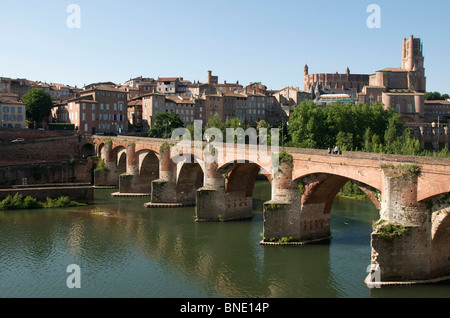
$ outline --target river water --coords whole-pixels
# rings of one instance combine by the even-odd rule
[[[263,228],[262,203],[270,199],[270,185],[266,182],[256,182],[254,194],[254,218],[247,221],[216,223],[195,223],[195,208],[165,209],[149,209],[142,207],[150,198],[112,198],[110,193],[117,190],[95,190],[96,203],[92,206],[65,209],[0,211],[0,298],[73,298],[110,298],[311,298],[430,297],[450,297],[450,284],[374,288],[370,289],[364,283],[370,261],[370,237],[372,222],[378,219],[378,212],[370,201],[358,201],[336,197],[331,216],[332,241],[313,245],[284,247],[259,245]],[[66,279],[73,274],[66,269],[71,263],[79,266],[81,288],[68,288]],[[96,207],[100,211],[111,211],[112,217],[90,213]]]

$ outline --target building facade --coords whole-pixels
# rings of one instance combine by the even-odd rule
[[[338,73],[334,74],[330,73],[313,74],[309,74],[309,69],[308,65],[305,65],[304,70],[304,91],[309,92],[315,89],[316,85],[337,89],[354,89],[358,92],[362,91],[363,87],[369,84],[369,75],[365,74],[351,74],[348,66],[344,74],[340,74]]]
[[[75,124],[76,129],[83,133],[106,133],[119,133],[128,131],[127,100],[127,96],[122,90],[106,85],[100,85],[91,88],[80,93],[80,97],[69,99],[66,103],[59,106],[55,109],[54,114],[58,122],[72,123]]]
[[[17,95],[10,93],[0,94],[0,106],[1,116],[0,118],[1,122],[0,127],[7,128],[13,128],[22,129],[26,128],[26,111],[25,104],[16,100],[18,99]]]
[[[423,47],[420,39],[415,38],[411,35],[408,39],[403,39],[401,68],[388,68],[377,71],[370,76],[368,85],[363,88],[362,92],[358,94],[358,102],[371,105],[375,101],[383,103],[385,108],[392,108],[402,115],[401,120],[404,122],[423,122],[425,113],[424,104],[424,97],[426,89],[426,81],[424,64]]]

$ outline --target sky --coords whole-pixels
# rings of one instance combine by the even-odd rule
[[[385,0],[322,0],[271,0],[129,0],[125,1],[81,0],[24,0],[20,1],[0,0],[0,76],[52,83],[58,83],[81,87],[91,83],[106,81],[122,84],[134,77],[182,77],[186,80],[205,82],[208,69],[219,77],[219,82],[237,82],[244,85],[260,81],[270,89],[275,90],[290,86],[303,88],[303,67],[308,64],[310,73],[344,73],[348,65],[352,74],[371,74],[380,69],[401,66],[402,39],[413,35],[423,41],[428,91],[450,93],[447,77],[450,73],[450,31],[450,1]],[[377,4],[380,20],[372,20],[375,11],[367,12],[370,4]],[[67,9],[72,3],[79,7],[79,15]],[[379,22],[379,28],[369,28],[368,20]],[[80,22],[74,29],[69,22]]]

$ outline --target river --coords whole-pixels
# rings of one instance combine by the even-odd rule
[[[195,223],[195,208],[163,209],[149,209],[142,207],[150,198],[112,198],[110,194],[115,190],[95,190],[95,205],[77,208],[38,210],[0,211],[0,298],[95,298],[237,298],[359,298],[382,297],[450,297],[450,283],[414,286],[394,286],[370,289],[364,283],[370,261],[370,236],[373,221],[378,219],[378,212],[370,201],[358,201],[336,197],[331,216],[331,230],[333,239],[329,242],[303,246],[260,246],[263,227],[262,203],[270,199],[270,185],[266,182],[257,182],[254,191],[254,216],[252,220],[220,223]],[[67,279],[71,273],[66,270],[70,264],[79,265],[81,288],[68,288]],[[111,217],[90,213],[93,209],[112,212]]]

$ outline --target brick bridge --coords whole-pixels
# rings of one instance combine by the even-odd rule
[[[366,193],[380,212],[380,220],[375,224],[371,239],[373,273],[365,280],[368,285],[379,283],[378,276],[382,284],[427,282],[450,278],[450,159],[445,159],[350,152],[335,156],[323,150],[287,148],[281,149],[257,149],[257,146],[223,147],[204,144],[179,147],[178,141],[130,137],[118,137],[108,138],[94,136],[93,141],[97,155],[104,159],[106,170],[95,171],[95,184],[119,186],[120,194],[143,193],[151,194],[151,204],[195,204],[197,221],[225,221],[252,218],[252,190],[258,175],[265,175],[271,184],[271,200],[264,204],[264,224],[262,245],[285,238],[290,238],[290,244],[306,244],[330,238],[330,213],[333,201],[337,193],[346,182],[352,181]],[[211,154],[217,159],[211,162]]]

